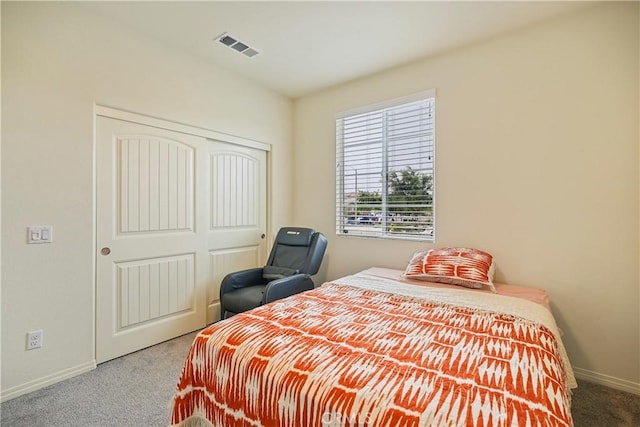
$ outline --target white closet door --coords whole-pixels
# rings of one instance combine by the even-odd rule
[[[210,278],[207,296],[208,302],[207,321],[212,322],[220,319],[219,289],[221,281],[227,273],[263,265],[266,261],[267,242],[265,238],[266,222],[266,151],[228,144],[217,141],[211,141],[208,148],[211,192],[209,219],[208,248],[210,256]]]
[[[252,248],[251,267],[264,261],[264,245],[259,237],[264,233],[266,210],[247,214],[242,209],[231,212],[243,221],[226,217],[224,242],[218,243],[215,238],[221,228],[214,226],[212,210],[221,191],[213,186],[230,180],[220,173],[233,173],[235,181],[251,181],[256,186],[266,188],[266,174],[263,154],[259,177],[242,178],[237,168],[229,170],[212,170],[211,147],[218,145],[234,152],[236,145],[212,142],[201,137],[131,122],[99,116],[96,124],[97,162],[97,227],[96,360],[100,363],[203,327],[219,318],[219,300],[211,291],[220,285],[218,280],[227,273],[226,268],[249,262],[245,252]],[[253,244],[243,238],[252,222],[256,223],[252,228],[263,227]],[[253,201],[247,201],[247,206],[253,208],[252,202],[264,205],[265,192],[261,192]],[[225,200],[232,199],[238,190],[222,187]],[[231,261],[216,262],[225,255],[225,251],[238,254],[227,256]],[[263,216],[259,220],[245,222],[252,215]],[[254,174],[256,169],[246,168],[246,174]]]

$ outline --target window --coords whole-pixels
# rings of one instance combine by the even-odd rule
[[[336,230],[339,235],[426,240],[434,241],[434,194],[435,90],[382,104],[344,113],[336,121]]]

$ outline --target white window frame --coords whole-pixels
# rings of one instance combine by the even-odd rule
[[[336,116],[336,235],[348,237],[368,237],[390,239],[415,240],[435,242],[435,112],[436,90],[432,89],[411,95],[343,112]],[[431,197],[430,214],[419,213],[430,204],[421,201],[416,204],[407,203],[393,204],[388,202],[390,192],[389,181],[390,173],[400,174],[412,165],[421,165],[413,171],[423,177],[428,174],[432,186],[426,193]],[[402,151],[392,144],[394,139],[390,134],[395,126],[387,114],[397,113],[399,109],[418,107],[423,115],[414,123],[426,126],[416,138],[420,139],[419,145],[411,145],[412,149],[418,147],[420,153],[404,163],[396,155]],[[363,180],[369,179],[369,184],[360,184],[366,188],[374,188],[372,194],[379,194],[380,202],[375,201],[368,205],[358,202],[358,194],[363,191],[370,191],[358,188],[358,166],[368,172]],[[371,118],[373,131],[364,131],[356,133],[356,120],[361,125],[365,116]],[[368,149],[364,154],[344,154],[350,150],[355,153],[357,145],[369,147],[380,152],[369,155]],[[399,213],[399,210],[417,209],[417,212]],[[351,141],[345,141],[345,128],[350,135]],[[358,215],[358,209],[366,213],[361,219]],[[375,188],[376,179],[380,189]]]

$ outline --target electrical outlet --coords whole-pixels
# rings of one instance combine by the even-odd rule
[[[42,347],[43,341],[43,330],[35,330],[37,331],[32,331],[27,333],[27,350],[30,350]]]

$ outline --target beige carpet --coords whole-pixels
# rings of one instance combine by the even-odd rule
[[[582,381],[578,381],[579,387],[574,390],[572,398],[572,412],[575,426],[580,427],[600,426],[623,427],[640,427],[640,396],[616,390],[588,382]]]
[[[6,427],[143,427],[168,426],[170,421],[170,402],[187,353],[195,334],[189,334],[103,364],[93,371],[3,403],[1,407],[1,426]],[[622,392],[586,382],[579,381],[579,387],[573,393],[573,416],[575,427],[640,427],[640,396]]]

